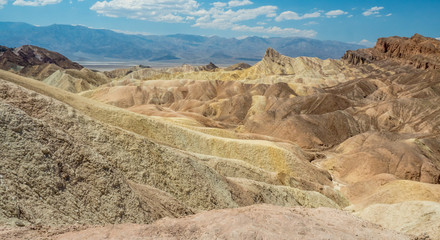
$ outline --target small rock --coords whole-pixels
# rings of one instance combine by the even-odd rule
[[[49,148],[45,147],[44,146],[41,150],[43,154],[47,155],[51,153],[50,152]]]
[[[26,225],[21,221],[15,221],[15,225],[19,227],[23,227]]]
[[[23,128],[20,124],[20,126],[11,127],[11,130],[17,133],[20,133],[21,134],[23,130]]]

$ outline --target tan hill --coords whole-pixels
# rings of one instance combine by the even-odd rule
[[[16,48],[8,48],[0,46],[0,69],[14,72],[24,76],[31,77],[43,81],[48,84],[75,93],[92,89],[98,86],[109,82],[110,80],[102,73],[97,73],[84,68],[77,63],[71,61],[61,54],[38,47],[30,45],[26,45]]]
[[[286,75],[290,76],[294,79],[302,78],[311,81],[320,78],[333,77],[335,82],[338,77],[345,78],[344,74],[342,73],[345,67],[344,63],[333,59],[322,60],[317,58],[307,57],[290,58],[282,55],[273,49],[272,48],[268,48],[262,60],[250,68],[247,72],[247,78],[254,79],[259,79],[263,77],[274,75]]]
[[[46,78],[41,81],[49,85],[54,86],[73,93],[77,93],[88,90],[93,89],[104,84],[108,83],[110,80],[106,75],[100,72],[94,72],[86,68],[79,70],[70,69],[62,70],[58,70]]]

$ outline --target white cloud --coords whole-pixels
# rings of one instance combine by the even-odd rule
[[[276,12],[275,12],[265,15],[269,18],[273,18],[277,16]]]
[[[7,0],[0,0],[0,9],[2,9],[4,5],[8,4],[7,3]]]
[[[392,16],[392,13],[388,13],[390,14],[384,15],[387,17]]]
[[[293,28],[282,28],[274,26],[248,26],[240,23],[242,22],[256,19],[260,17],[273,18],[276,14],[277,6],[260,6],[262,7],[255,8],[234,10],[230,9],[212,8],[208,10],[201,10],[197,11],[198,17],[192,26],[195,27],[217,29],[222,29],[224,30],[229,29],[233,31],[242,32],[247,34],[252,33],[261,33],[285,36],[315,37],[317,33],[312,30],[301,30]],[[260,22],[261,24],[265,22]]]
[[[329,18],[335,18],[341,15],[349,14],[347,13],[349,12],[344,12],[344,11],[337,9],[339,10],[333,10],[326,13],[324,14]]]
[[[372,47],[376,44],[375,43],[365,39],[362,40],[356,44],[362,45],[368,47]]]
[[[238,25],[231,28],[233,29],[231,30],[244,32],[263,33],[267,33],[284,36],[297,37],[307,37],[311,38],[316,36],[316,32],[312,30],[301,30],[293,28],[282,28],[274,26],[272,27],[265,27],[261,26],[253,27],[242,25]]]
[[[13,4],[13,5],[22,6],[43,6],[51,4],[57,4],[61,2],[63,0],[16,0]]]
[[[282,28],[274,26],[260,26],[261,24],[266,23],[276,17],[278,8],[276,6],[268,5],[251,8],[248,7],[235,9],[236,7],[254,4],[249,0],[232,0],[228,2],[217,1],[212,3],[210,8],[205,9],[195,0],[105,0],[96,2],[90,9],[95,11],[100,14],[110,17],[123,17],[150,21],[163,22],[185,22],[192,23],[193,27],[228,30],[240,32],[243,34],[262,33],[276,35],[291,36],[314,37],[317,33],[312,30],[303,30],[292,28]],[[306,14],[300,18],[308,18],[321,16],[319,12]],[[257,19],[260,22],[252,26],[245,25],[243,22]]]
[[[237,23],[242,21],[253,20],[261,16],[269,17],[275,13],[278,7],[275,6],[261,6],[261,7],[249,9],[240,9],[236,11],[229,9],[228,10],[222,9],[213,8],[208,11],[202,12],[196,22],[193,26],[204,28],[229,29]]]
[[[186,18],[180,16],[174,15],[170,13],[171,14],[163,15],[159,15],[157,18],[158,21],[163,22],[184,22],[182,21]]]
[[[300,20],[310,18],[316,18],[321,16],[321,13],[318,11],[312,13],[308,13],[301,16],[295,12],[290,11],[286,11],[282,13],[277,17],[274,19],[278,22],[286,20]]]
[[[311,21],[302,25],[308,26],[312,25],[316,25],[319,23],[315,21]]]
[[[136,19],[160,22],[183,22],[186,18],[183,16],[190,15],[200,6],[195,0],[111,0],[109,1],[97,1],[90,9],[95,11],[100,14],[110,17],[124,17]]]
[[[347,16],[347,18],[352,18],[353,16],[354,15],[351,15]]]
[[[375,15],[379,14],[379,11],[383,9],[384,9],[384,7],[380,7],[374,6],[376,7],[373,7],[369,9],[362,13],[365,16]]]
[[[235,7],[248,5],[252,5],[254,3],[248,0],[231,0],[231,2],[230,0],[228,4],[230,8],[231,7]]]
[[[227,3],[221,2],[214,2],[212,5],[217,8],[220,8],[228,6],[227,5]]]

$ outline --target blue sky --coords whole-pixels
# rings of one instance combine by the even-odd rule
[[[308,37],[323,40],[334,40],[371,45],[380,37],[394,36],[410,36],[416,33],[436,38],[440,36],[440,0],[409,1],[401,0],[353,0],[349,1],[335,0],[286,0],[282,1],[230,0],[203,1],[199,0],[108,0],[104,1],[84,0],[0,0],[0,21],[26,22],[35,25],[67,24],[82,25],[93,28],[111,29],[126,33],[159,34],[159,35],[179,33],[243,38],[247,36],[265,36],[269,37],[286,36]]]

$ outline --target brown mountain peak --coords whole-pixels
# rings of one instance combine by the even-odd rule
[[[424,37],[424,36],[417,33],[416,33],[410,38],[413,39],[424,39],[427,37]]]
[[[440,69],[440,42],[434,38],[426,37],[416,33],[410,38],[393,36],[395,37],[379,38],[374,48],[366,49],[361,49],[354,51],[348,51],[343,58],[354,64],[363,63],[368,63],[380,60],[389,60],[396,61],[422,69]]]

